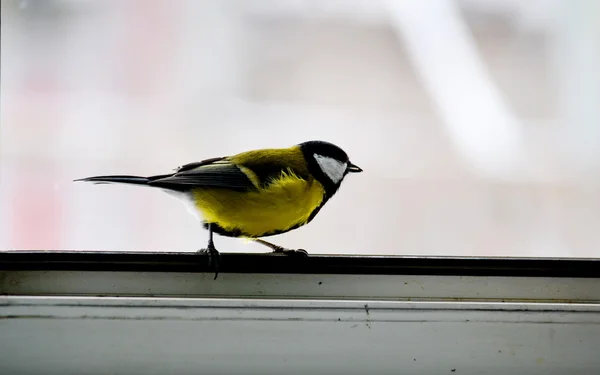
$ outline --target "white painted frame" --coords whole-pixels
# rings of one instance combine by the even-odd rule
[[[5,374],[269,374],[453,374],[600,374],[600,279],[586,278],[450,276],[272,274],[223,274],[214,282],[212,274],[172,272],[29,271],[0,271],[0,373]]]

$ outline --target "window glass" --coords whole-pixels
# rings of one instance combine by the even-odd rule
[[[324,254],[376,254],[594,257],[600,255],[600,33],[600,7],[596,1],[510,1],[472,0],[428,2],[405,1],[227,0],[87,0],[2,0],[0,171],[0,249],[147,251],[194,251],[206,245],[207,233],[185,207],[159,190],[131,186],[73,183],[74,178],[111,174],[156,175],[186,163],[263,147],[284,147],[319,138],[340,145],[365,172],[347,176],[338,192],[308,226],[270,238],[279,245]],[[221,251],[265,252],[265,248],[255,243],[216,236],[215,241]]]

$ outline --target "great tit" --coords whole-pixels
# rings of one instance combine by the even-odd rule
[[[198,252],[208,254],[210,263],[215,269],[215,280],[218,274],[218,262],[219,254],[213,242],[213,232],[223,236],[248,238],[271,248],[273,252],[290,255],[307,255],[305,250],[287,249],[259,238],[285,233],[311,222],[326,203],[338,190],[347,173],[363,172],[361,168],[351,163],[346,152],[336,145],[322,141],[307,141],[288,148],[274,148],[253,150],[230,156],[220,157],[190,163],[176,168],[174,173],[145,177],[122,175],[98,176],[74,180],[98,183],[123,183],[159,188],[184,201],[209,232],[208,246]]]

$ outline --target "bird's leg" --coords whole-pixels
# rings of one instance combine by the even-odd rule
[[[202,254],[207,254],[209,259],[209,267],[213,268],[215,272],[215,277],[215,281],[218,275],[220,259],[220,255],[219,251],[215,248],[213,240],[213,233],[211,224],[208,224],[209,238],[208,243],[206,248],[198,251],[197,253]]]
[[[306,250],[302,249],[287,249],[272,243],[266,241],[261,239],[254,239],[254,241],[268,247],[272,249],[274,253],[278,253],[293,256],[301,256],[305,257],[309,255],[308,254]]]

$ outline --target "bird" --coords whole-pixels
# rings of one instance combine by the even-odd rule
[[[216,280],[218,273],[220,253],[215,247],[213,235],[217,234],[225,237],[246,238],[270,248],[273,253],[308,256],[304,249],[286,249],[261,238],[285,233],[310,223],[325,205],[337,192],[347,174],[363,172],[361,168],[351,162],[347,153],[334,143],[318,140],[311,140],[285,148],[267,148],[245,151],[234,155],[211,158],[182,165],[174,169],[173,173],[145,177],[129,175],[110,175],[89,177],[73,180],[103,184],[127,184],[157,188],[184,202],[190,212],[198,218],[209,235],[207,246],[197,252],[208,255],[210,266],[214,268]]]

